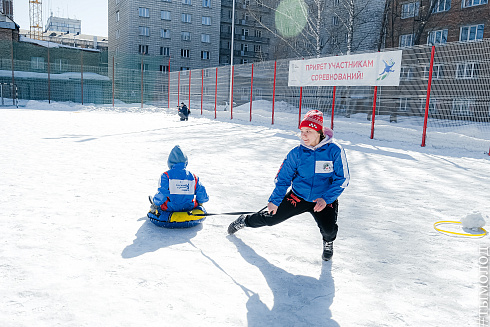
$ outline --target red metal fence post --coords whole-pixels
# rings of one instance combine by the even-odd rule
[[[214,117],[216,120],[217,116],[217,87],[218,83],[217,85],[218,73],[218,67],[216,67],[216,74],[215,91],[215,105],[214,109],[215,113],[215,117]]]
[[[299,104],[299,110],[298,127],[299,127],[301,122],[301,118],[302,104],[302,95],[303,87],[300,87],[300,91]]]
[[[180,103],[180,73],[181,73],[179,70],[178,75],[178,91],[177,89],[178,93],[177,91],[178,95],[178,100],[177,104],[179,107]]]
[[[112,104],[114,108],[115,102],[115,70],[114,57],[113,55],[112,62]]]
[[[203,113],[203,68],[201,71],[201,116]]]
[[[423,129],[422,142],[421,146],[425,148],[426,133],[428,117],[429,108],[430,100],[430,96],[432,77],[433,69],[433,65],[435,50],[435,46],[432,46],[431,53],[430,66],[428,82],[426,100],[425,110],[424,121]]]
[[[84,101],[83,103],[83,50],[81,50],[81,104],[83,105]]]
[[[374,135],[374,131],[375,117],[376,111],[377,93],[377,86],[374,86],[374,92],[373,109],[371,119],[371,133],[370,138],[373,139]]]
[[[276,71],[277,61],[275,61],[274,64],[274,70],[273,87],[272,104],[272,121],[271,123],[273,126],[274,122],[274,116],[275,102],[275,98],[276,80]]]
[[[189,86],[188,93],[189,97],[188,102],[188,108],[190,111],[191,105],[191,70],[189,70]]]
[[[333,89],[332,105],[331,120],[331,128],[333,131],[334,127],[334,118],[335,104],[336,90],[336,86],[334,86]]]
[[[168,109],[170,109],[170,58],[169,56],[168,69]]]
[[[230,112],[231,118],[229,119],[233,119],[233,98],[234,80],[234,64],[232,67],[232,77],[231,84],[232,82],[231,88],[230,105]]]
[[[252,109],[253,93],[253,75],[254,69],[254,65],[252,62],[251,75],[251,84],[250,101],[250,121],[252,121]]]

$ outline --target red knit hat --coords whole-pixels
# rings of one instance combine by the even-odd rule
[[[299,126],[299,128],[306,127],[312,128],[313,129],[318,132],[322,130],[323,128],[323,113],[317,110],[312,110],[308,112],[307,112],[304,117]]]

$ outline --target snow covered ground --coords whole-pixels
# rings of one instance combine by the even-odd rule
[[[251,124],[247,108],[235,108],[233,121],[229,119],[230,112],[219,111],[217,120],[213,112],[194,109],[189,122],[180,122],[175,112],[153,107],[99,107],[31,102],[18,109],[0,109],[0,323],[1,327],[62,326],[343,326],[477,326],[480,287],[478,261],[480,247],[489,246],[488,237],[470,238],[444,235],[434,230],[433,223],[442,220],[459,220],[473,210],[489,214],[490,159],[488,152],[490,137],[461,135],[457,130],[428,130],[427,147],[420,147],[422,129],[402,120],[396,125],[377,121],[374,141],[369,138],[369,124],[364,117],[340,118],[335,125],[336,138],[345,147],[352,177],[350,185],[340,197],[339,230],[333,262],[321,261],[321,237],[313,219],[306,213],[274,227],[241,230],[234,236],[227,236],[226,227],[236,217],[223,215],[211,216],[199,227],[183,230],[170,230],[156,227],[145,218],[149,206],[147,195],[155,193],[159,176],[166,168],[167,154],[178,143],[189,156],[189,169],[200,177],[211,198],[205,208],[212,213],[262,209],[273,188],[273,179],[285,155],[297,144],[297,114],[279,111],[272,127],[268,110],[254,110]]]

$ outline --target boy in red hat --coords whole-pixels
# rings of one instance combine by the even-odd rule
[[[331,260],[333,253],[333,242],[336,238],[338,227],[337,223],[338,205],[338,198],[348,184],[350,179],[347,161],[344,150],[333,138],[333,130],[323,126],[323,113],[317,110],[310,110],[304,117],[300,124],[301,136],[301,144],[290,151],[283,162],[275,179],[275,188],[268,200],[267,210],[247,215],[242,215],[228,226],[228,233],[232,234],[245,227],[255,228],[275,225],[301,213],[308,212],[312,214],[320,230],[323,240],[323,248],[322,259],[326,261]]]

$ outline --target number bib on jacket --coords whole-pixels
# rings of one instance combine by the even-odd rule
[[[316,161],[315,164],[315,173],[331,173],[334,171],[333,166],[333,161]]]
[[[170,179],[169,182],[169,188],[170,194],[190,195],[194,195],[195,187],[195,180],[184,180]]]

